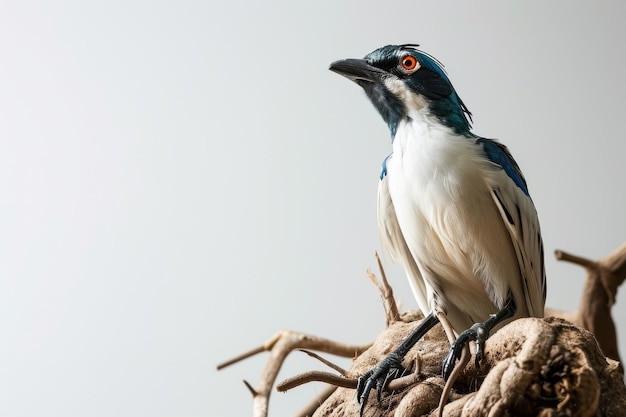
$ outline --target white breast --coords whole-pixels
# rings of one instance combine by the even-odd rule
[[[518,263],[510,238],[491,196],[489,184],[498,181],[500,175],[484,157],[480,148],[473,139],[456,135],[451,130],[423,120],[412,120],[399,124],[393,145],[393,153],[387,162],[387,187],[399,227],[406,243],[406,248],[417,265],[421,275],[409,274],[412,280],[424,280],[422,284],[412,283],[413,288],[426,288],[427,306],[420,306],[424,310],[440,309],[446,312],[455,330],[462,331],[476,322],[483,321],[502,307],[508,291],[523,295]]]

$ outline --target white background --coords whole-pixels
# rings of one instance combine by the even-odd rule
[[[568,310],[577,307],[584,276],[583,269],[555,262],[552,253],[557,247],[593,258],[604,257],[626,240],[624,60],[626,6],[621,2],[532,1],[514,4],[497,2],[268,1],[264,2],[136,1],[2,2],[0,14],[0,416],[251,416],[251,398],[240,380],[256,385],[266,354],[217,373],[215,365],[262,343],[281,328],[295,329],[349,343],[370,342],[385,325],[379,295],[364,274],[379,246],[375,217],[376,193],[380,163],[390,151],[389,131],[358,86],[327,70],[330,61],[359,56],[388,43],[417,43],[444,62],[459,93],[474,115],[476,133],[505,142],[523,169],[540,216],[546,250],[549,285],[548,306]],[[289,416],[323,387],[314,385],[272,397],[270,416]],[[405,309],[417,307],[399,268],[389,266],[390,278]],[[280,378],[322,366],[300,354],[289,358]],[[621,347],[626,345],[625,299],[621,293],[613,313],[619,322]]]

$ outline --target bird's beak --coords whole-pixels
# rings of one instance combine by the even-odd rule
[[[381,82],[383,78],[388,74],[379,68],[372,66],[364,59],[345,59],[343,60],[339,60],[332,63],[329,68],[330,70],[343,76],[361,85],[365,83],[374,83]]]

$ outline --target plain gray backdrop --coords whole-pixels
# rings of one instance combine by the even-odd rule
[[[330,61],[360,56],[388,43],[417,43],[444,63],[456,89],[474,114],[475,133],[507,143],[523,170],[540,217],[546,251],[549,307],[570,310],[577,307],[585,274],[581,268],[556,262],[551,254],[558,248],[593,258],[607,255],[626,240],[624,179],[626,174],[624,159],[626,7],[623,2],[532,1],[524,2],[329,1],[297,2],[115,1],[2,2],[0,17],[0,416],[251,416],[251,397],[240,380],[256,385],[267,355],[259,356],[217,373],[216,364],[261,344],[283,327],[351,343],[371,342],[385,325],[380,296],[365,274],[379,245],[375,216],[377,182],[381,162],[391,150],[388,129],[357,86],[327,70]],[[272,396],[270,416],[289,416],[324,387],[315,384]],[[392,283],[405,309],[417,308],[401,270],[386,262]],[[299,353],[289,357],[279,378],[323,366]],[[621,293],[615,309],[623,355],[626,342],[626,300]]]

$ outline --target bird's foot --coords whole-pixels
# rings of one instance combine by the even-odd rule
[[[476,367],[478,367],[482,358],[485,342],[490,335],[490,332],[499,324],[510,318],[514,317],[516,310],[516,303],[515,299],[509,291],[506,303],[502,309],[495,314],[490,315],[486,321],[474,324],[471,328],[461,333],[452,345],[450,350],[443,362],[442,367],[442,375],[445,381],[448,379],[454,369],[455,363],[459,359],[464,346],[471,341],[476,341],[476,352],[475,359]]]
[[[377,400],[380,401],[382,392],[390,381],[405,373],[405,369],[401,366],[401,358],[393,352],[386,357],[375,367],[358,378],[357,387],[357,398],[360,404],[360,416],[363,416],[364,410],[369,398],[369,395],[372,389],[376,389]]]
[[[490,323],[485,323],[477,323],[459,335],[459,336],[451,346],[452,347],[442,363],[442,375],[444,380],[448,380],[456,364],[456,361],[460,358],[464,346],[471,341],[476,341],[476,346],[475,363],[478,368],[482,357],[485,342],[489,336],[491,328]]]

